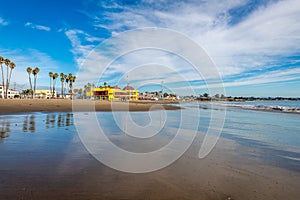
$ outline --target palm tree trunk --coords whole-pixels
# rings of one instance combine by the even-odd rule
[[[53,98],[55,95],[55,93],[56,89],[55,91],[56,81],[58,79],[54,79],[53,82]]]
[[[63,82],[60,83],[62,83],[61,94],[61,95],[63,99],[63,94],[64,90],[63,86]]]
[[[12,73],[12,69],[10,69],[9,78],[7,84],[7,90],[9,87]]]
[[[34,96],[35,98],[36,86],[36,80],[37,76],[34,76],[34,90],[33,94],[34,92]]]
[[[52,84],[52,80],[51,82],[52,78],[50,76],[50,86],[49,91],[50,89],[50,94],[52,97],[52,86],[51,88]]]
[[[70,82],[70,99],[72,99],[72,92],[73,94],[72,88],[72,84]]]
[[[53,79],[53,80],[52,84],[53,82],[52,91],[52,98],[54,98],[55,90],[55,79]]]
[[[1,64],[2,78],[3,91],[2,98],[4,98],[4,72],[3,67],[1,62]]]
[[[66,91],[68,88],[68,83],[66,81],[65,86],[65,91],[64,94],[66,98]],[[67,90],[67,92],[68,92],[68,91]]]
[[[29,80],[31,92],[31,96],[33,99],[33,91],[31,78],[29,73]]]
[[[6,79],[6,84],[5,97],[7,100],[8,96],[8,76],[9,72],[8,74],[9,69],[8,65],[7,67],[6,76],[7,74]]]

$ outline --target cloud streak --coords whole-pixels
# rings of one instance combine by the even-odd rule
[[[36,30],[47,31],[47,32],[51,31],[51,28],[47,26],[42,25],[38,25],[30,22],[28,22],[23,26],[28,27]]]
[[[9,24],[8,21],[7,21],[4,19],[0,17],[0,26],[7,26]]]

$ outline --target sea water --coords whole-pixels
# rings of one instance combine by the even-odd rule
[[[286,162],[292,170],[300,167],[300,114],[280,112],[265,112],[261,110],[250,109],[244,109],[243,105],[250,105],[254,106],[258,105],[271,106],[300,107],[299,102],[243,102],[241,103],[235,103],[238,107],[233,106],[222,103],[214,107],[215,112],[226,113],[224,124],[220,137],[232,140],[243,146],[250,146],[267,152],[267,154],[256,154],[256,156],[266,160],[278,160],[283,163]],[[0,115],[0,169],[11,163],[20,164],[27,159],[57,158],[60,155],[68,156],[68,154],[79,157],[87,154],[82,145],[77,134],[76,126],[73,119],[73,113],[26,113],[28,114],[5,115]],[[145,151],[152,151],[165,145],[174,138],[176,132],[169,130],[184,128],[188,131],[189,127],[181,127],[180,121],[182,116],[180,110],[167,111],[159,117],[157,117],[157,121],[165,121],[156,125],[161,127],[158,138],[159,142],[148,143],[151,144],[156,144],[151,147],[144,145],[138,145],[138,139],[134,145],[125,145],[119,137],[125,134],[119,126],[115,123],[114,113],[108,112],[100,112],[96,113],[99,123],[109,138],[110,138],[125,148],[133,152],[135,147],[139,148],[136,152],[144,152],[143,148],[148,149]],[[185,113],[192,113],[187,115],[189,122],[199,118],[199,127],[197,127],[198,134],[206,135],[211,119],[212,108],[210,103],[192,103],[182,105],[185,109]],[[148,112],[131,112],[129,114],[138,125],[144,126],[151,122]],[[193,109],[199,109],[199,113],[187,112]],[[163,111],[151,111],[160,113]]]

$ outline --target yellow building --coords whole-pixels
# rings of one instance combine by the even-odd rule
[[[117,86],[112,87],[110,86],[94,88],[89,92],[86,93],[86,96],[93,96],[95,100],[115,100],[119,101],[132,100],[138,100],[139,91],[135,89],[131,86],[128,84],[127,86],[122,89],[121,89]]]
[[[52,97],[52,93],[53,91],[47,90],[36,90],[35,93],[35,98],[46,98],[48,99]],[[56,98],[56,91],[54,91],[54,98],[55,96]]]

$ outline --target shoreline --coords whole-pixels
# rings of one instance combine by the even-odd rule
[[[90,105],[91,100],[81,100],[59,99],[0,99],[0,115],[13,114],[32,112],[71,112],[75,110],[72,107],[72,101],[76,101],[76,111],[91,111],[84,106]],[[106,112],[117,111],[125,111],[136,112],[154,110],[159,110],[163,109],[168,110],[179,110],[182,108],[178,106],[165,105],[158,103],[153,104],[136,102],[121,102],[99,101],[92,101],[95,105],[95,111],[102,111]]]

